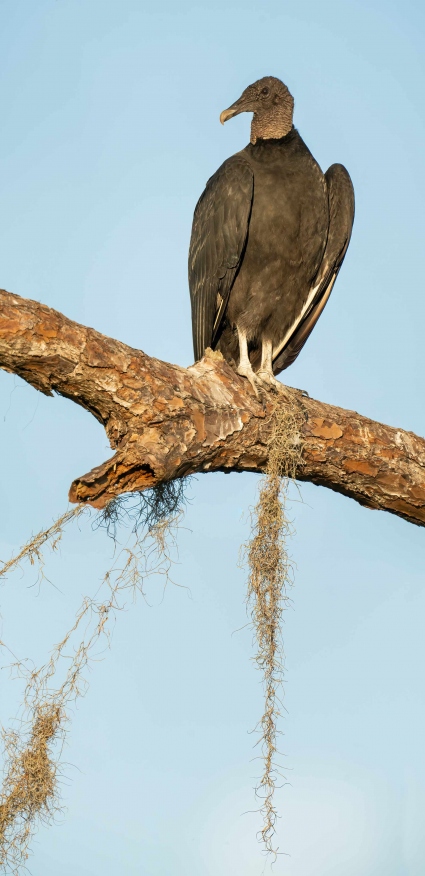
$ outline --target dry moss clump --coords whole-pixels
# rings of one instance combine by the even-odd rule
[[[80,516],[84,510],[84,506],[79,505],[66,512],[54,521],[51,527],[38,533],[37,535],[31,537],[15,556],[5,563],[0,568],[0,577],[6,577],[9,573],[14,571],[23,561],[28,560],[32,566],[38,565],[38,581],[41,582],[44,577],[44,569],[45,563],[42,551],[43,547],[48,546],[53,552],[57,550],[63,535],[64,530],[69,521]]]
[[[268,459],[265,475],[260,486],[258,502],[252,513],[251,538],[245,548],[249,571],[247,602],[250,609],[257,649],[255,661],[262,674],[265,700],[263,715],[258,723],[263,762],[263,770],[255,791],[262,802],[260,811],[263,817],[263,826],[259,834],[266,852],[276,857],[278,850],[273,844],[278,815],[274,801],[274,793],[280,772],[276,759],[278,753],[277,742],[281,701],[278,694],[283,680],[284,662],[282,631],[282,616],[289,600],[288,589],[292,582],[292,567],[288,553],[287,540],[291,532],[291,525],[286,514],[287,490],[289,479],[294,478],[302,457],[302,445],[300,434],[302,415],[298,408],[284,407],[280,403],[273,412]]]
[[[94,597],[85,596],[70,629],[52,650],[46,663],[38,669],[30,669],[27,663],[15,659],[11,667],[16,675],[26,681],[19,730],[2,730],[5,759],[3,784],[0,793],[0,871],[18,876],[28,859],[31,841],[39,823],[50,823],[60,810],[57,790],[62,746],[54,744],[64,740],[70,705],[87,692],[86,670],[99,655],[99,646],[109,647],[114,620],[139,593],[143,595],[146,579],[159,574],[166,584],[169,580],[176,534],[182,514],[183,488],[180,483],[172,488],[162,485],[129,508],[122,502],[115,502],[99,522],[108,529],[116,541],[116,527],[118,523],[132,522],[132,537],[122,546],[115,542],[113,564],[105,574]],[[78,517],[83,510],[81,506],[61,516],[49,529],[30,539],[17,555],[0,568],[0,577],[22,566],[25,560],[37,567],[38,581],[43,578],[44,561],[42,548],[48,546],[55,549],[67,523]],[[0,648],[12,653],[1,640]]]
[[[162,524],[181,515],[184,508],[188,501],[186,493],[188,485],[192,479],[190,475],[176,480],[159,482],[153,487],[144,491],[121,495],[111,500],[97,516],[93,524],[93,528],[105,528],[111,538],[116,539],[117,529],[130,525],[135,533],[144,530],[159,532]]]
[[[57,799],[57,765],[51,754],[51,748],[61,730],[62,715],[59,708],[55,706],[38,707],[27,741],[17,731],[2,731],[6,760],[5,774],[0,801],[0,866],[4,872],[18,872],[19,868],[28,858],[28,848],[33,832],[33,824],[37,821],[49,823],[59,810]]]

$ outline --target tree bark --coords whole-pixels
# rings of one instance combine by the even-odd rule
[[[199,472],[264,471],[274,406],[291,404],[299,409],[303,444],[302,463],[296,473],[297,479],[328,487],[368,507],[388,511],[418,525],[425,525],[425,440],[412,433],[380,424],[355,413],[310,398],[300,391],[286,387],[282,395],[270,394],[261,403],[253,394],[248,382],[237,375],[219,355],[212,353],[187,369],[165,363],[66,318],[60,313],[41,304],[0,290],[0,367],[16,374],[46,395],[61,394],[88,409],[104,427],[115,453],[113,457],[72,483],[69,500],[102,508],[110,499],[127,492],[144,490],[160,482]]]

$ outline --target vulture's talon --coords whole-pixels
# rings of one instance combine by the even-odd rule
[[[246,378],[249,382],[258,401],[262,401],[258,390],[263,388],[262,383],[258,380],[257,375],[253,370],[250,364],[239,364],[237,369],[237,373],[241,376]]]
[[[252,377],[248,376],[247,377],[256,397],[258,401],[261,401],[261,396],[258,389],[258,385],[254,375]]]

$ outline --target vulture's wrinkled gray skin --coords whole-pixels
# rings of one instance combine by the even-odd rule
[[[259,388],[282,388],[274,376],[293,363],[314,327],[328,299],[349,244],[354,216],[354,192],[349,174],[341,164],[333,164],[324,175],[293,125],[293,99],[285,85],[275,77],[265,77],[247,88],[239,100],[221,114],[222,123],[241,112],[253,112],[250,144],[227,160],[209,180],[195,209],[189,255],[189,276],[195,360],[200,359],[207,347],[220,350],[228,362],[250,381],[257,394]]]

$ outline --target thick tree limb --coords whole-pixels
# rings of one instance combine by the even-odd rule
[[[266,462],[271,413],[277,396],[268,398],[265,408],[256,400],[246,382],[215,354],[186,369],[157,360],[82,325],[39,303],[0,290],[0,367],[18,375],[47,396],[56,392],[87,408],[104,426],[115,454],[111,459],[74,481],[69,492],[71,501],[88,503],[99,508],[121,493],[149,488],[160,481],[198,472],[218,471],[262,471]],[[385,426],[352,412],[310,399],[297,390],[287,389],[278,404],[296,404],[302,413],[303,463],[296,477],[334,489],[368,507],[390,511],[417,525],[425,525],[425,440],[411,433]]]

